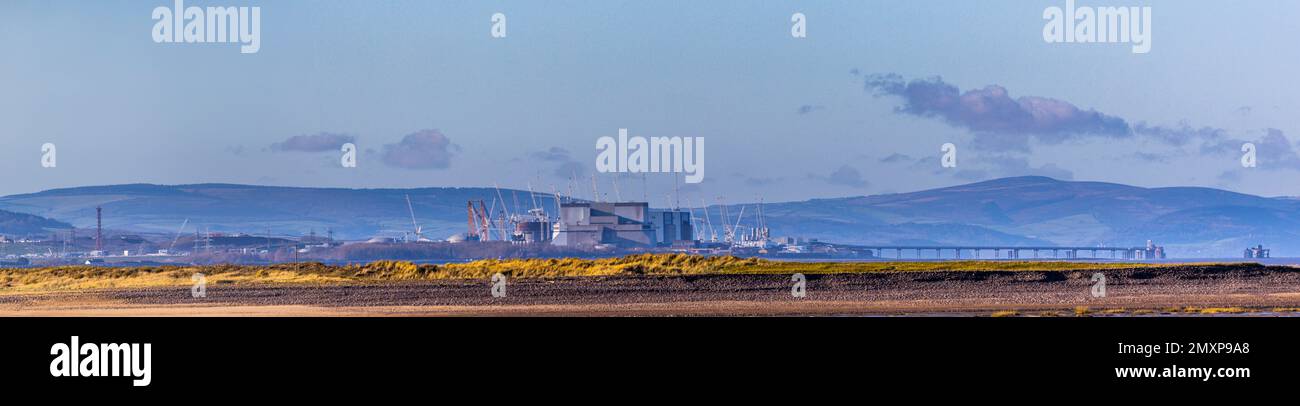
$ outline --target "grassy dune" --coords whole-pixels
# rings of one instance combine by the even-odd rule
[[[85,266],[68,266],[16,269],[0,269],[0,293],[43,292],[90,289],[193,285],[193,274],[204,273],[207,284],[318,284],[457,279],[486,279],[498,272],[513,278],[589,277],[623,275],[782,274],[804,273],[809,274],[884,272],[962,271],[1057,271],[1148,268],[1178,265],[1131,263],[1083,263],[1034,261],[837,262],[783,262],[751,258],[711,257],[680,254],[644,254],[591,260],[579,259],[532,259],[488,260],[437,265],[394,261],[379,261],[361,265],[332,266],[319,263],[296,263],[259,266],[244,265],[173,266],[120,268]]]

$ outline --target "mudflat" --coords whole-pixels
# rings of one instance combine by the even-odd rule
[[[1263,314],[1294,315],[1300,310],[1300,269],[1274,266],[1185,265],[1153,268],[1043,271],[912,271],[806,275],[805,297],[793,296],[791,275],[770,274],[688,275],[662,276],[635,275],[509,279],[503,297],[493,297],[491,280],[465,279],[348,283],[211,284],[206,287],[206,297],[194,298],[188,286],[117,288],[0,295],[0,315],[9,316],[749,316],[845,315],[850,316],[931,315],[1018,315],[1022,316]],[[1105,275],[1105,297],[1095,297],[1095,273]]]

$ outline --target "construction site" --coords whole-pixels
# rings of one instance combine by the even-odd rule
[[[775,238],[766,223],[762,203],[730,205],[719,202],[711,206],[701,199],[699,207],[681,207],[675,189],[668,197],[672,207],[655,208],[647,201],[624,200],[615,179],[612,198],[599,192],[595,175],[591,179],[591,199],[574,198],[572,178],[566,195],[553,188],[550,194],[535,193],[530,183],[523,204],[516,190],[508,194],[495,185],[490,196],[464,201],[464,231],[430,236],[410,194],[403,195],[401,203],[409,219],[408,227],[388,227],[384,233],[368,238],[337,239],[332,229],[280,231],[270,229],[233,231],[221,224],[198,224],[189,218],[179,219],[174,232],[142,232],[125,227],[105,228],[104,219],[113,216],[111,209],[94,207],[94,229],[72,228],[40,236],[0,237],[0,260],[11,267],[32,264],[117,264],[141,265],[176,263],[266,263],[290,261],[359,261],[379,259],[442,260],[548,257],[594,257],[651,252],[677,252],[720,255],[772,255],[873,257],[873,251],[821,243],[814,239],[793,237]]]
[[[428,262],[504,258],[591,258],[640,253],[681,253],[793,259],[899,259],[918,260],[951,259],[1030,259],[1165,260],[1165,248],[1150,241],[1144,246],[1063,246],[1038,244],[964,245],[926,243],[855,245],[780,232],[770,228],[762,197],[756,197],[752,203],[728,204],[722,195],[711,204],[700,197],[697,205],[683,205],[676,186],[664,196],[665,207],[652,207],[644,182],[641,199],[625,200],[616,175],[612,178],[612,193],[602,193],[593,174],[588,197],[576,197],[573,176],[565,194],[552,185],[550,193],[536,193],[531,182],[525,189],[478,188],[461,200],[443,199],[432,203],[430,193],[412,195],[410,190],[387,195],[379,201],[385,210],[381,216],[370,216],[376,235],[337,237],[334,229],[270,224],[255,230],[205,219],[178,218],[173,232],[165,224],[151,232],[141,231],[134,224],[119,220],[117,228],[105,228],[105,219],[113,219],[112,207],[93,206],[93,229],[71,227],[44,235],[0,236],[0,265],[15,266],[70,264],[140,265],[186,263],[269,263],[299,261],[342,263],[389,259]],[[1258,247],[1245,253],[1246,258],[1268,258],[1268,250]],[[369,209],[352,208],[344,212],[361,218]],[[456,226],[457,207],[463,207],[463,226]],[[417,212],[431,207],[439,212]]]

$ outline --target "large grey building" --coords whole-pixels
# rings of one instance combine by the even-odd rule
[[[690,211],[657,209],[651,210],[650,221],[654,229],[657,243],[663,245],[670,245],[679,241],[689,241],[694,240],[693,229],[691,215]]]
[[[646,247],[671,244],[677,241],[694,239],[690,214],[686,211],[662,210],[651,210],[646,202],[593,203],[562,203],[560,210],[560,221],[556,224],[553,245],[575,246],[605,244],[623,247]]]
[[[585,203],[566,203],[561,205],[560,221],[556,226],[556,232],[552,243],[557,245],[572,246],[607,244],[622,247],[638,247],[653,246],[657,240],[652,225],[648,222],[649,210],[648,203],[640,202],[606,203]]]

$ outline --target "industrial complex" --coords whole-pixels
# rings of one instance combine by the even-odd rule
[[[529,186],[530,204],[521,206],[517,196],[510,211],[500,188],[491,199],[465,201],[465,231],[445,238],[427,236],[408,194],[403,202],[410,217],[409,230],[396,230],[398,234],[358,240],[337,240],[329,229],[319,236],[314,230],[304,235],[275,235],[271,233],[212,232],[184,219],[175,233],[142,235],[103,229],[103,218],[112,214],[100,207],[95,207],[95,228],[89,232],[75,228],[41,237],[0,236],[0,266],[23,266],[36,263],[250,263],[310,260],[331,261],[358,261],[379,259],[446,260],[516,257],[589,257],[641,252],[682,252],[707,255],[764,256],[782,258],[946,259],[1080,259],[1165,260],[1165,248],[1150,241],[1138,247],[1093,246],[955,245],[849,245],[796,236],[775,237],[767,222],[762,202],[747,205],[705,204],[692,208],[655,208],[645,201],[608,201],[579,199],[554,193],[547,195],[533,194]],[[1261,245],[1245,249],[1244,258],[1269,258],[1270,252]],[[728,212],[738,207],[738,215]]]

